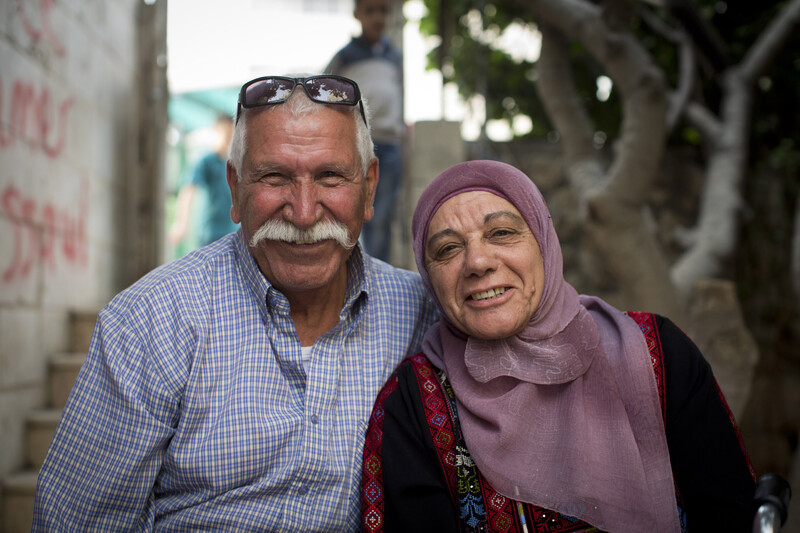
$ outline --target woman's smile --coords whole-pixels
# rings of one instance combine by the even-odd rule
[[[470,295],[469,298],[474,301],[483,301],[490,300],[494,303],[498,298],[506,292],[510,288],[502,287],[490,289],[483,291],[477,292]]]

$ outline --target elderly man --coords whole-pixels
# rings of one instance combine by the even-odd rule
[[[361,461],[365,429],[375,395],[399,361],[419,350],[421,338],[435,314],[417,275],[391,267],[364,254],[356,242],[363,222],[372,217],[372,201],[378,177],[365,111],[357,85],[344,77],[318,76],[307,78],[264,77],[243,85],[227,173],[233,201],[231,215],[241,230],[151,273],[116,297],[100,314],[89,354],[64,412],[38,482],[33,530],[69,531],[345,531],[359,528]]]

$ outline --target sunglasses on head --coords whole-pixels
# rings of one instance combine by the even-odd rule
[[[244,84],[240,90],[235,121],[239,119],[241,108],[249,108],[283,103],[287,101],[297,86],[302,86],[309,98],[313,101],[324,104],[345,105],[352,106],[359,105],[362,118],[366,126],[367,122],[359,88],[355,81],[344,77],[332,75],[320,75],[303,78],[294,78],[279,76],[267,76],[254,79]]]

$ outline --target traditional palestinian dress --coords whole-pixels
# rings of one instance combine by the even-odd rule
[[[364,468],[364,528],[411,531],[590,531],[594,529],[616,533],[679,533],[686,524],[694,532],[734,530],[721,525],[728,522],[749,528],[747,506],[754,488],[754,477],[710,370],[693,344],[671,322],[651,317],[644,322],[660,343],[663,364],[653,366],[653,336],[643,335],[642,325],[596,296],[581,295],[564,279],[561,249],[546,203],[531,179],[514,167],[495,161],[472,161],[453,166],[435,178],[421,195],[412,220],[413,243],[419,274],[440,311],[440,322],[427,332],[423,344],[424,355],[400,367],[376,405],[368,436]],[[544,275],[537,308],[519,334],[490,340],[470,336],[450,323],[427,274],[425,256],[428,226],[437,210],[451,197],[471,191],[486,191],[510,202],[525,220],[540,250]],[[665,375],[660,394],[656,374]],[[713,521],[704,508],[712,509]]]
[[[453,389],[443,372],[436,368],[421,354],[403,362],[378,396],[370,421],[364,452],[362,513],[364,531],[499,532],[558,533],[601,531],[581,520],[503,496],[493,489],[472,460],[461,430]],[[683,532],[751,531],[754,476],[738,429],[708,364],[690,340],[668,319],[648,313],[630,313],[646,338],[657,384],[676,487],[676,498]],[[714,446],[697,446],[712,441]],[[693,417],[686,417],[687,412],[698,413]]]

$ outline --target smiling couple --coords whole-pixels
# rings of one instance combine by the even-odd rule
[[[379,170],[369,130],[369,109],[352,79],[329,75],[300,78],[265,75],[242,86],[226,174],[239,231],[155,270],[115,297],[100,314],[88,357],[67,404],[38,481],[33,531],[358,531],[637,531],[724,530],[746,513],[753,486],[749,464],[710,369],[690,340],[666,318],[647,314],[624,315],[598,298],[580,295],[563,279],[561,250],[544,201],[530,178],[504,163],[477,160],[454,166],[437,177],[422,195],[413,220],[413,241],[419,275],[372,258],[356,244],[363,223],[370,219]]]

